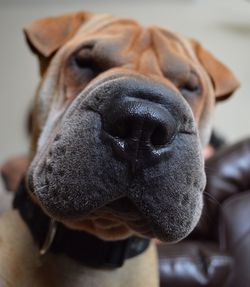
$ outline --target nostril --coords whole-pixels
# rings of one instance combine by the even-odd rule
[[[130,124],[129,120],[123,119],[116,121],[112,124],[110,125],[109,134],[114,137],[122,139],[127,139],[125,138],[129,137],[131,128],[131,122]]]
[[[168,131],[167,131],[166,127],[162,126],[163,125],[158,125],[153,132],[150,138],[150,143],[151,141],[152,146],[156,147],[166,145],[168,143],[169,139]]]
[[[158,148],[162,146],[166,146],[167,144],[171,143],[175,136],[178,130],[178,127],[176,123],[173,119],[172,117],[168,117],[168,120],[165,122],[161,122],[156,125],[150,137],[150,141],[153,147]]]

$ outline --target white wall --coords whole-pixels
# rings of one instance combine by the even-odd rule
[[[0,163],[10,155],[24,153],[28,149],[24,126],[24,118],[38,82],[38,73],[36,60],[27,49],[22,33],[22,27],[33,19],[44,16],[82,9],[99,12],[104,12],[122,16],[135,18],[145,24],[156,24],[168,27],[183,34],[197,38],[208,48],[235,71],[242,84],[241,88],[232,99],[218,107],[215,116],[215,125],[227,138],[233,141],[250,134],[250,97],[249,93],[250,87],[250,2],[242,0],[203,0],[197,1],[174,0],[170,1],[164,0],[130,0],[126,1],[112,0],[88,0],[84,1],[54,0],[0,0],[0,86],[1,90],[0,99]]]

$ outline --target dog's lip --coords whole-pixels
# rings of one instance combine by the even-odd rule
[[[116,200],[92,212],[88,215],[84,217],[77,218],[72,222],[80,222],[86,220],[90,220],[95,227],[101,230],[105,230],[114,228],[121,225],[125,227],[133,233],[139,235],[137,236],[155,237],[155,234],[150,223],[148,221],[139,210],[133,204],[127,197],[123,197]],[[109,214],[107,224],[106,223],[105,215]],[[70,224],[70,219],[69,221],[65,220]],[[123,206],[122,210],[119,209]]]
[[[105,205],[104,208],[108,210],[115,211],[119,217],[123,217],[125,216],[131,220],[139,220],[137,219],[143,217],[139,210],[134,204],[128,197],[124,196]]]

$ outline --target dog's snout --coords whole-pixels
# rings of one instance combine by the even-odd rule
[[[142,165],[141,163],[148,165],[159,161],[164,158],[169,150],[169,145],[175,134],[177,129],[175,120],[166,108],[159,104],[144,99],[129,97],[114,99],[111,104],[108,105],[108,107],[103,115],[103,127],[112,146],[113,150],[117,156],[130,162],[134,166]]]

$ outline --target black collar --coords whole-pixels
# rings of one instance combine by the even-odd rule
[[[57,221],[57,230],[53,241],[49,250],[53,253],[59,253],[64,254],[76,260],[86,266],[97,268],[114,268],[121,267],[127,258],[135,257],[145,251],[149,245],[149,239],[132,236],[125,240],[111,241],[105,241],[98,238],[85,232],[69,229]],[[24,179],[20,184],[13,203],[14,208],[18,209],[21,215],[21,216],[28,226],[32,234],[35,241],[39,246],[40,249],[45,242],[51,220],[41,209],[41,208],[32,201],[26,190]]]

